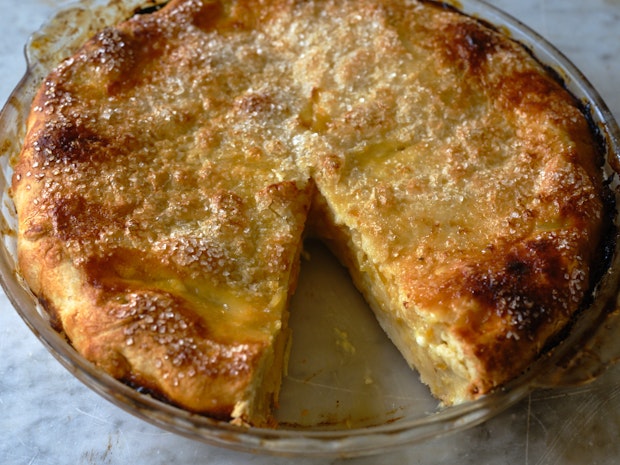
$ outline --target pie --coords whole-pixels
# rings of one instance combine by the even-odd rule
[[[386,333],[435,396],[446,405],[468,401],[490,392],[519,375],[560,338],[577,313],[585,307],[604,265],[613,216],[602,170],[602,148],[579,103],[526,49],[490,26],[440,3],[409,0],[174,0],[163,7],[102,30],[47,76],[33,102],[23,149],[15,165],[12,192],[19,218],[18,269],[57,327],[86,359],[121,381],[185,409],[227,421],[260,426],[271,425],[289,349],[288,304],[296,285],[304,238],[322,239],[346,267]]]

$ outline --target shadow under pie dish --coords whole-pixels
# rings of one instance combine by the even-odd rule
[[[530,388],[534,368],[512,389],[497,390],[529,367],[586,306],[600,307],[583,313],[604,312],[615,295],[615,272],[597,266],[610,260],[606,249],[612,242],[612,204],[604,188],[611,172],[602,159],[615,157],[614,123],[580,76],[548,47],[539,45],[547,64],[559,70],[574,98],[518,45],[479,22],[435,4],[321,2],[298,5],[271,2],[259,9],[247,4],[173,2],[157,12],[145,14],[95,36],[50,75],[35,98],[23,150],[13,173],[13,195],[19,214],[20,272],[75,348],[101,369],[186,409],[226,420],[268,425],[279,383],[267,375],[280,372],[287,356],[289,295],[297,282],[298,257],[304,233],[325,241],[348,268],[388,334],[433,390],[447,404],[471,401],[466,406],[445,408],[431,422],[467,411],[483,417],[492,398],[498,406]],[[336,345],[345,356],[362,350],[341,330]],[[399,432],[409,417],[401,412],[389,419]],[[588,332],[579,321],[570,335]],[[378,376],[363,375],[372,387]]]

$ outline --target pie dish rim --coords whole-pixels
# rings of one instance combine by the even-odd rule
[[[496,415],[521,399],[537,387],[560,385],[568,378],[575,382],[563,367],[579,357],[575,344],[583,349],[596,338],[596,329],[611,318],[617,318],[614,306],[620,271],[619,245],[617,240],[610,268],[604,276],[591,307],[575,325],[570,335],[555,349],[536,363],[522,376],[496,392],[470,403],[438,410],[429,414],[365,428],[334,430],[304,429],[268,429],[240,427],[193,414],[158,401],[123,384],[95,368],[75,351],[66,340],[51,327],[45,313],[15,272],[14,212],[8,191],[10,184],[10,154],[15,155],[15,144],[0,156],[2,201],[3,242],[0,246],[0,280],[7,296],[21,317],[46,348],[77,378],[90,388],[119,407],[158,426],[187,437],[213,444],[246,451],[307,456],[350,456],[376,454],[398,446],[421,442],[476,425]],[[451,2],[461,11],[493,25],[530,49],[537,59],[555,71],[564,81],[566,86],[586,107],[606,144],[607,176],[618,170],[620,163],[620,130],[612,114],[585,76],[560,52],[534,31],[498,9],[479,0]],[[0,139],[9,139],[21,130],[11,124],[17,119],[23,125],[29,101],[46,68],[43,62],[44,51],[39,46],[55,23],[72,14],[106,4],[106,0],[83,0],[58,12],[38,31],[34,33],[27,46],[28,70],[0,114]],[[600,371],[609,361],[599,360],[599,365],[584,371],[590,374]],[[146,4],[149,0],[126,0],[132,4]],[[76,40],[70,34],[65,40]]]

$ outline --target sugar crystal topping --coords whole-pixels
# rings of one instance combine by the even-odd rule
[[[337,231],[344,230],[363,258],[402,299],[402,315],[410,315],[426,304],[437,320],[479,319],[490,325],[498,318],[508,322],[505,337],[514,341],[534,337],[538,328],[557,316],[566,318],[579,306],[590,284],[591,242],[598,236],[603,211],[597,162],[587,122],[572,99],[522,48],[475,21],[424,2],[368,2],[276,2],[278,8],[252,8],[253,4],[185,0],[103,31],[49,75],[33,108],[34,121],[27,142],[28,159],[16,167],[14,183],[28,192],[24,236],[32,241],[48,236],[62,244],[62,254],[98,289],[127,292],[126,301],[112,306],[113,318],[129,321],[123,328],[126,347],[137,347],[146,333],[163,348],[157,363],[192,366],[186,374],[209,370],[213,360],[231,360],[231,373],[245,371],[256,349],[279,331],[281,312],[296,271],[296,259],[313,195],[325,204]],[[247,343],[229,344],[223,330],[214,337],[212,328],[222,322],[229,333],[255,326]],[[196,327],[208,333],[200,343]]]

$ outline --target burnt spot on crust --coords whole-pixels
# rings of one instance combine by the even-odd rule
[[[206,411],[202,411],[194,409],[177,401],[170,396],[165,394],[160,386],[155,382],[139,374],[128,371],[124,377],[120,377],[119,381],[138,392],[170,405],[182,408],[195,413],[208,415],[211,418],[221,421],[230,421],[234,406],[229,404],[215,404]]]
[[[106,150],[111,144],[101,136],[101,132],[96,133],[87,128],[84,124],[80,124],[75,120],[65,120],[61,119],[47,124],[45,129],[41,131],[32,143],[33,152],[36,157],[34,161],[43,167],[51,164],[68,165],[75,162],[91,162],[103,155],[109,156],[110,151]]]
[[[496,33],[492,30],[484,27],[480,27],[480,24],[472,20],[463,20],[459,21],[452,21],[445,24],[441,34],[437,34],[437,40],[442,42],[438,48],[444,55],[448,61],[455,64],[462,69],[472,74],[479,74],[484,67],[490,56],[497,52],[500,45]]]
[[[155,3],[154,0],[153,0],[154,4],[150,5],[140,6],[135,9],[134,12],[135,15],[146,15],[154,13],[160,10],[166,6],[168,2],[167,1],[159,3]]]
[[[462,336],[467,337],[465,333],[495,334],[501,339],[509,339],[546,340],[540,337],[539,331],[551,331],[567,322],[572,314],[579,309],[589,288],[589,270],[576,254],[567,254],[561,251],[561,247],[570,247],[569,242],[554,238],[540,238],[509,248],[500,262],[488,262],[466,268],[457,278],[461,281],[461,296],[476,302],[475,309],[467,314],[469,327],[458,330]]]
[[[577,254],[567,254],[559,249],[568,247],[567,242],[553,238],[538,238],[510,248],[504,253],[496,256],[505,258],[468,267],[453,278],[458,280],[460,301],[468,302],[468,308],[454,328],[454,336],[466,342],[472,354],[490,375],[484,382],[492,384],[480,387],[485,391],[505,382],[505,368],[508,364],[518,373],[526,368],[532,359],[555,343],[586,301],[590,287],[588,266],[580,261]]]

